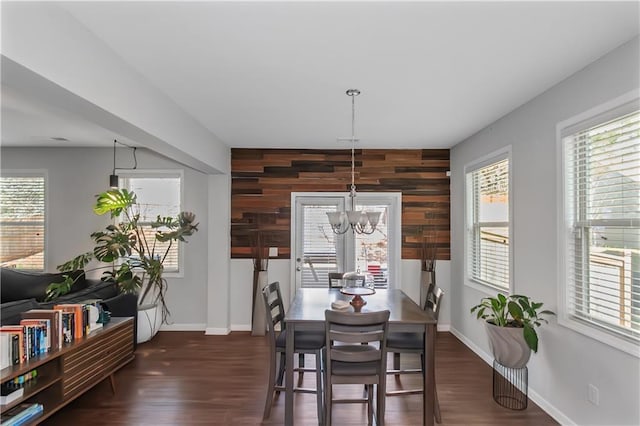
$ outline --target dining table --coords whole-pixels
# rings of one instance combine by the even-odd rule
[[[364,297],[365,304],[357,309],[362,312],[371,312],[385,310],[390,310],[389,327],[389,332],[411,332],[424,333],[424,346],[425,362],[423,386],[423,425],[433,426],[434,422],[435,376],[435,346],[436,320],[432,311],[424,310],[402,291],[398,289],[375,289],[375,294]],[[294,359],[294,332],[304,330],[324,330],[325,318],[325,310],[332,309],[332,303],[339,300],[350,302],[351,296],[341,293],[339,288],[298,288],[285,315],[286,348],[285,357],[285,365],[292,366]],[[292,426],[294,417],[294,369],[287,367],[285,377],[285,425]],[[353,306],[349,305],[339,311],[352,312],[356,311]]]

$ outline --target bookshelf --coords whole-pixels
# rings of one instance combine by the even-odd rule
[[[134,359],[133,337],[133,318],[113,318],[108,324],[83,338],[23,363],[0,370],[0,383],[4,383],[36,369],[38,378],[29,382],[24,386],[24,395],[4,405],[0,405],[0,412],[3,414],[21,403],[38,403],[44,406],[43,413],[29,424],[38,424],[97,384],[108,377],[115,394],[115,384],[113,374],[119,369]]]

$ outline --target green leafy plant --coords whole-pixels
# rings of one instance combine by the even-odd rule
[[[136,293],[141,291],[140,304],[144,301],[151,291],[155,289],[153,303],[159,303],[162,309],[162,318],[165,323],[170,313],[165,301],[167,282],[163,276],[164,262],[174,243],[185,242],[187,237],[198,231],[194,213],[182,212],[175,217],[159,217],[149,225],[155,230],[153,239],[146,236],[140,219],[140,214],[135,193],[126,189],[112,189],[98,195],[93,211],[99,215],[110,214],[111,218],[123,218],[117,223],[106,226],[104,231],[94,232],[91,237],[95,243],[93,250],[79,255],[57,267],[60,272],[70,272],[83,269],[94,259],[101,262],[99,266],[90,270],[104,269],[101,280],[116,282],[123,293]],[[50,284],[47,289],[47,299],[51,300],[69,292],[73,284],[80,276],[74,278],[70,275],[64,275],[63,282]],[[159,247],[156,242],[169,243]]]
[[[512,295],[507,297],[498,293],[496,297],[486,297],[481,299],[481,303],[471,308],[470,312],[473,313],[477,311],[477,318],[485,320],[490,323],[500,327],[508,327],[523,328],[524,339],[529,347],[535,352],[537,352],[538,346],[538,336],[535,330],[536,327],[549,322],[542,316],[547,315],[555,315],[554,312],[547,310],[540,310],[544,303],[531,301],[529,297],[521,295]]]

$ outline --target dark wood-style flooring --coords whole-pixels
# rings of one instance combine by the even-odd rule
[[[284,393],[275,402],[270,419],[262,423],[262,416],[268,368],[268,341],[262,337],[251,337],[248,333],[236,332],[226,336],[206,336],[201,332],[161,332],[151,341],[138,346],[135,360],[115,374],[117,393],[113,396],[107,379],[44,422],[45,425],[238,425],[282,425],[284,415]],[[492,400],[492,369],[450,333],[439,333],[437,340],[436,377],[443,425],[549,425],[557,423],[531,401],[525,411],[513,411],[500,406]],[[421,424],[421,394],[387,397],[385,424],[409,426]],[[366,425],[366,411],[363,404],[347,404],[334,407],[334,425]],[[295,394],[295,425],[316,425],[315,394]],[[419,375],[402,375],[400,385],[412,388],[419,386]],[[305,386],[314,387],[314,373],[306,373]],[[418,358],[403,355],[403,362],[418,364]],[[389,390],[399,386],[394,377],[388,376]],[[362,393],[361,386],[343,391]],[[313,359],[309,355],[308,364],[313,366]]]

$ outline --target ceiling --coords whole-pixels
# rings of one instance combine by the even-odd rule
[[[640,33],[639,2],[292,2],[199,2],[62,2],[64,8],[119,55],[129,65],[230,147],[307,148],[348,148],[350,143],[336,140],[351,137],[351,100],[344,91],[355,87],[363,93],[355,99],[355,127],[361,148],[450,148]],[[55,98],[45,105],[2,86],[2,144],[6,146],[78,145],[111,146],[113,133],[73,116],[56,106]],[[69,142],[55,142],[50,137],[66,137]]]

